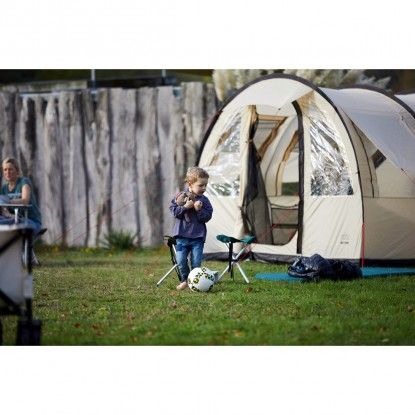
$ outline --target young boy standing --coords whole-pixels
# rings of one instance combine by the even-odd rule
[[[185,181],[186,185],[185,191],[180,193],[171,201],[169,209],[175,219],[172,234],[176,240],[176,257],[181,277],[181,282],[176,288],[181,291],[187,287],[187,280],[190,270],[188,264],[188,257],[191,252],[191,265],[192,269],[201,266],[203,254],[203,249],[206,237],[206,223],[212,218],[213,209],[207,197],[203,195],[206,190],[209,177],[208,173],[200,167],[190,167],[187,172]]]

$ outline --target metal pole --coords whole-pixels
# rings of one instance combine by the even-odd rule
[[[161,71],[161,75],[162,79],[161,78],[162,84],[163,85],[165,85],[166,81],[167,71],[166,69],[162,69]]]
[[[92,89],[95,90],[96,88],[96,71],[95,69],[91,69],[91,81]]]

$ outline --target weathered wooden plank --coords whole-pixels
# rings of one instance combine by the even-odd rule
[[[176,96],[175,92],[173,87],[159,87],[157,91],[157,133],[159,141],[160,155],[161,198],[163,221],[163,234],[170,234],[173,222],[173,219],[169,211],[169,205],[172,198],[183,187],[183,179],[185,167],[184,162],[184,131],[182,118],[181,103],[180,97]]]
[[[203,115],[204,104],[203,99],[203,84],[194,82],[182,84],[183,98],[183,112],[185,131],[185,154],[186,166],[189,167],[195,165],[198,150],[202,137],[203,128],[204,124]]]
[[[87,167],[89,174],[89,192],[91,227],[95,226],[96,232],[95,240],[96,244],[107,234],[110,228],[111,222],[111,140],[110,118],[109,111],[109,97],[110,93],[108,89],[98,89],[95,98],[96,102],[95,118],[96,130],[96,140],[86,140]],[[94,243],[91,238],[90,243]]]
[[[59,240],[63,232],[63,213],[64,195],[62,171],[61,167],[62,155],[61,139],[59,133],[59,125],[58,104],[57,100],[54,96],[50,95],[47,100],[44,122],[44,131],[43,136],[39,138],[43,140],[43,147],[44,155],[42,191],[43,196],[42,203],[42,221],[44,226],[48,228],[48,231],[44,238],[46,242],[52,243]]]
[[[15,151],[15,156],[17,159],[24,175],[27,176],[27,172],[25,168],[23,168],[20,158],[20,154],[19,147],[20,137],[22,133],[21,129],[22,127],[20,120],[20,115],[22,112],[23,108],[22,96],[15,93],[13,103],[14,110],[13,124],[14,122],[13,129],[13,143]]]
[[[111,145],[112,167],[111,197],[112,205],[112,230],[117,231],[126,231],[138,236],[139,232],[138,211],[138,204],[137,168],[136,153],[137,153],[135,132],[136,122],[136,90],[112,89],[110,93],[110,107],[112,138]]]
[[[203,129],[201,139],[203,139],[205,133],[210,124],[218,109],[218,102],[213,84],[204,84],[204,94],[203,92],[204,99],[204,111],[203,116],[204,120],[203,125]]]
[[[17,157],[14,137],[15,131],[15,94],[8,92],[1,92],[0,95],[0,150],[1,160],[7,157]]]
[[[70,149],[69,151],[70,143],[70,96],[70,92],[63,92],[59,94],[58,100],[59,122],[59,132],[61,151],[61,166],[62,188],[62,192],[64,196],[64,200],[62,214],[62,228],[63,228],[61,237],[56,239],[57,244],[69,245],[67,237],[67,233],[69,225],[68,221],[71,208],[68,197],[70,177],[69,179],[70,169]]]
[[[183,112],[185,132],[186,167],[195,166],[204,134],[209,122],[216,112],[217,103],[213,85],[206,85],[202,83],[192,82],[182,84],[183,104]]]
[[[66,226],[66,239],[69,246],[85,246],[88,240],[87,217],[87,210],[86,206],[87,202],[86,181],[86,164],[84,150],[84,132],[82,120],[82,101],[80,93],[76,92],[69,92],[68,102],[69,138],[67,144],[63,148],[63,159],[68,159],[68,164],[64,163],[64,168],[68,169],[64,174],[64,186],[66,194],[65,212]]]
[[[37,183],[34,179],[36,143],[36,123],[35,104],[32,98],[26,97],[20,97],[21,103],[16,110],[16,115],[18,126],[16,133],[16,139],[17,155],[23,174],[31,179],[36,196],[38,195]]]
[[[33,134],[34,140],[34,158],[31,172],[33,179],[33,183],[37,191],[37,195],[38,203],[42,213],[42,218],[43,226],[53,226],[53,218],[51,219],[46,217],[43,212],[43,208],[48,202],[43,184],[45,179],[45,158],[44,125],[44,121],[47,102],[42,95],[33,96],[33,109],[36,122],[31,124],[32,129],[30,134]],[[48,232],[44,235],[43,239],[46,243],[51,244],[55,242],[53,241]]]
[[[87,246],[97,246],[99,238],[97,232],[98,225],[97,221],[98,201],[98,195],[99,189],[98,180],[98,176],[96,168],[97,162],[96,156],[97,138],[97,131],[95,117],[95,99],[89,90],[81,91],[83,114],[82,112],[84,131],[86,168],[85,172],[86,180],[86,224],[88,231],[88,235]]]
[[[140,88],[137,92],[137,128],[136,132],[137,146],[138,193],[139,201],[140,237],[141,244],[145,246],[155,246],[162,243],[162,223],[163,213],[161,193],[160,162],[160,153],[158,139],[156,129],[156,90],[153,88]]]

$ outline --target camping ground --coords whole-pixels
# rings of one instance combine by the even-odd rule
[[[288,266],[247,261],[242,264],[251,281],[248,286],[236,270],[234,282],[228,275],[210,293],[176,292],[177,277],[172,275],[158,289],[155,284],[171,265],[167,248],[126,251],[113,251],[89,248],[63,251],[52,247],[43,247],[37,250],[43,266],[34,269],[34,317],[42,320],[42,345],[415,345],[415,278],[410,276],[383,277],[344,282],[297,283],[262,281],[253,278],[257,272],[284,272]],[[4,345],[14,345],[16,329],[16,317],[3,318],[4,330]],[[210,269],[221,270],[227,265],[222,262],[205,262]]]

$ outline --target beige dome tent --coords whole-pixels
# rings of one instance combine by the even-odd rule
[[[413,93],[400,93],[395,96],[406,104],[414,111],[415,111],[415,93],[411,92]]]
[[[209,172],[210,176],[207,194],[214,208],[214,215],[208,226],[205,254],[207,258],[226,258],[228,248],[215,238],[218,233],[239,238],[247,234],[253,234],[258,238],[252,249],[253,258],[271,261],[287,261],[298,255],[310,256],[317,253],[327,258],[359,260],[410,262],[415,259],[415,113],[405,102],[381,90],[363,86],[336,90],[317,87],[304,79],[282,74],[274,74],[257,79],[241,89],[223,105],[208,128],[197,164]]]

